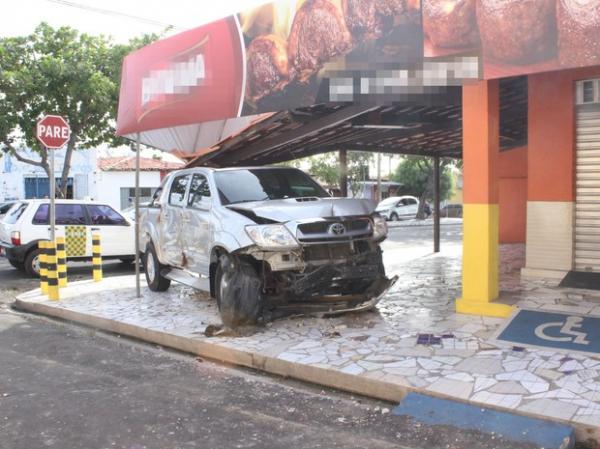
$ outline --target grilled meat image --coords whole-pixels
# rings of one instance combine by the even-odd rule
[[[405,0],[343,0],[343,10],[348,28],[356,39],[365,39],[370,40],[380,38],[393,24],[394,16],[404,13],[406,9]]]
[[[287,47],[286,41],[274,35],[264,35],[256,38],[252,41],[247,50],[247,78],[246,99],[250,101],[257,101],[270,93],[282,90],[289,82],[292,76],[288,62]]]
[[[446,47],[455,48],[472,46],[478,43],[479,37],[476,22],[476,5],[475,0],[423,0],[423,26],[425,34],[428,36],[432,44],[438,47]]]
[[[352,48],[352,37],[346,25],[341,5],[328,0],[307,0],[296,13],[288,41],[288,54],[290,63],[295,70],[300,82],[305,82],[327,62],[335,56],[343,54]]]
[[[522,64],[545,60],[552,56],[556,49],[556,0],[479,0],[477,7],[477,18],[480,32],[484,55],[491,59],[507,63]]]
[[[600,65],[600,0],[558,0],[557,10],[559,59],[561,64],[567,66]]]

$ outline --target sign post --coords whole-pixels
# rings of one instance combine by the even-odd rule
[[[46,150],[50,150],[49,159],[49,186],[50,208],[49,214],[50,234],[50,240],[54,243],[56,239],[55,232],[55,198],[56,192],[54,166],[55,161],[54,150],[62,147],[68,142],[71,132],[68,122],[63,117],[54,115],[46,115],[37,122],[36,131],[36,136]]]

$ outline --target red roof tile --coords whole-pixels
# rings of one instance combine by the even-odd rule
[[[115,157],[99,158],[97,162],[98,168],[103,171],[135,171],[135,156],[127,156],[123,157]],[[169,162],[153,158],[140,158],[140,171],[155,171],[174,170],[182,168],[185,164],[182,162]]]

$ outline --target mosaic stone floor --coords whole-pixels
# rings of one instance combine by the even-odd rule
[[[166,294],[155,294],[144,288],[142,300],[134,298],[134,277],[108,278],[98,285],[88,281],[74,284],[64,291],[60,302],[50,303],[33,291],[21,296],[22,301],[37,302],[190,338],[273,357],[299,364],[310,365],[358,376],[366,376],[428,392],[452,396],[478,403],[600,427],[600,359],[548,350],[513,347],[510,343],[491,342],[490,338],[504,320],[455,314],[452,301],[460,295],[460,252],[451,249],[439,255],[420,258],[401,264],[400,280],[381,302],[376,312],[330,319],[296,318],[281,319],[244,336],[207,338],[203,335],[206,325],[219,323],[216,306],[212,300],[185,287],[174,286]],[[501,293],[503,297],[512,298],[522,307],[568,312],[600,314],[600,292],[559,289],[553,281],[520,281],[519,271],[523,264],[524,247],[518,245],[502,246]]]

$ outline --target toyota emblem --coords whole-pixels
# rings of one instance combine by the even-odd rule
[[[335,235],[341,235],[345,234],[346,230],[346,227],[341,223],[335,223],[329,226],[329,233]]]

